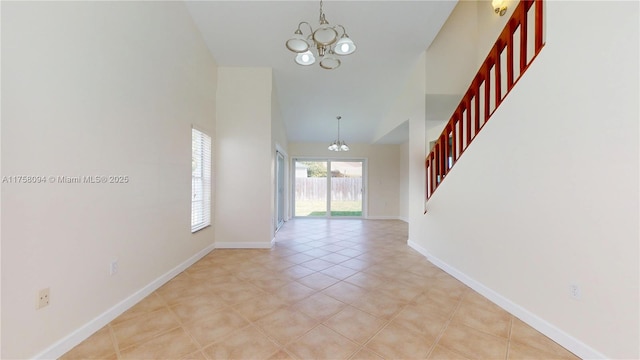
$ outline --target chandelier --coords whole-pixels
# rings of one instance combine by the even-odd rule
[[[335,151],[349,151],[350,149],[346,142],[340,140],[340,124],[341,116],[337,116],[336,118],[338,121],[338,137],[336,141],[335,139],[328,148],[328,150]]]
[[[342,25],[330,26],[323,12],[323,1],[320,0],[320,14],[319,19],[320,25],[315,31],[307,21],[300,22],[295,32],[293,37],[286,42],[286,47],[291,51],[297,54],[294,61],[298,64],[305,66],[314,64],[317,56],[320,60],[319,65],[324,69],[332,70],[340,66],[341,60],[336,57],[336,55],[342,56],[351,54],[356,50],[356,46],[346,33],[346,29]],[[300,28],[305,23],[309,28],[310,33],[305,36]],[[312,47],[316,49],[316,55],[309,49]],[[339,37],[338,27],[342,33]]]

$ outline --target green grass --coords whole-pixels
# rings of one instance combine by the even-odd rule
[[[331,211],[331,216],[362,216],[362,211]],[[309,216],[324,216],[326,215],[326,211],[321,211],[323,212],[317,211],[319,212],[313,212],[308,215]]]
[[[326,201],[302,201],[298,200],[295,204],[295,216],[326,216]],[[362,201],[332,201],[332,207],[331,216],[362,216]]]

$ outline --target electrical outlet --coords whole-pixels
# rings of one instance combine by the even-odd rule
[[[119,269],[119,266],[117,258],[110,263],[109,274],[112,276],[118,273]]]
[[[581,298],[581,289],[579,285],[574,283],[569,285],[569,294],[572,299],[576,300],[580,300]]]
[[[46,289],[42,289],[38,292],[37,303],[37,307],[35,308],[39,309],[49,305],[50,299],[50,289],[48,288],[44,288]]]

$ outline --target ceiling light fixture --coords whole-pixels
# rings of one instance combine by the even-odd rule
[[[319,19],[320,25],[315,31],[312,26],[306,21],[300,22],[295,32],[293,37],[286,42],[286,48],[297,54],[295,58],[295,62],[300,65],[307,66],[315,63],[316,57],[320,59],[319,64],[323,69],[331,70],[340,66],[342,61],[334,55],[344,56],[352,54],[356,49],[354,42],[348,36],[343,25],[330,26],[323,12],[323,1],[320,0],[320,15]],[[304,23],[309,27],[310,33],[305,36],[300,28]],[[316,50],[316,55],[309,49],[313,46]],[[338,27],[343,34],[339,37]]]
[[[501,15],[499,16],[504,16],[506,12],[507,8],[506,4],[506,0],[492,0],[492,6],[494,9],[495,13]]]
[[[341,116],[337,116],[336,118],[338,121],[338,137],[336,141],[335,139],[328,148],[328,150],[335,151],[349,151],[350,149],[346,142],[340,140],[340,124]]]

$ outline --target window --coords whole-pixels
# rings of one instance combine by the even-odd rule
[[[192,233],[211,225],[211,137],[196,129],[192,129],[192,199],[191,222],[191,229]]]

